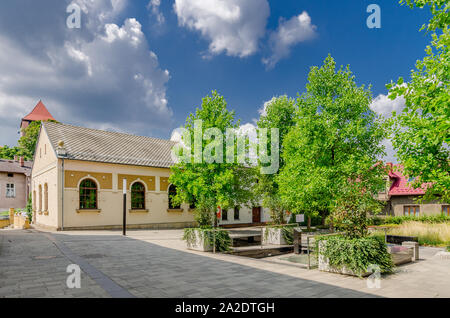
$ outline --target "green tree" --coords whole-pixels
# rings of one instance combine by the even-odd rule
[[[267,148],[270,154],[271,149],[270,145],[272,138],[270,129],[275,128],[279,129],[279,135],[280,153],[283,152],[282,144],[285,137],[294,125],[295,107],[295,100],[291,99],[286,96],[279,96],[281,97],[274,98],[268,103],[266,105],[264,111],[261,115],[257,124],[258,128],[268,128],[268,143]],[[286,210],[287,208],[280,199],[279,188],[276,178],[280,170],[279,170],[274,174],[260,174],[258,179],[259,181],[256,190],[262,196],[263,206],[270,209],[272,222],[276,224],[281,224],[285,223]],[[284,161],[281,156],[279,165],[280,169],[284,166]],[[259,161],[259,166],[264,165]]]
[[[421,28],[432,32],[432,44],[426,47],[426,57],[416,63],[416,70],[411,71],[411,80],[407,83],[400,77],[396,84],[392,83],[386,86],[391,90],[389,96],[392,100],[402,95],[405,100],[405,108],[400,114],[393,114],[391,123],[393,128],[392,138],[394,147],[397,151],[397,157],[404,167],[404,173],[415,178],[411,185],[418,188],[424,183],[428,183],[426,193],[421,199],[426,200],[438,199],[444,202],[450,202],[450,147],[450,54],[449,50],[450,36],[449,26],[450,18],[448,1],[436,0],[408,0],[400,2],[408,5],[412,8],[429,6],[432,14],[431,20]]]
[[[357,87],[354,76],[348,68],[336,70],[336,64],[332,56],[327,56],[322,67],[312,67],[308,77],[306,92],[297,99],[298,108],[295,120],[295,126],[289,132],[284,140],[282,156],[285,164],[277,179],[280,189],[281,198],[293,213],[305,213],[308,218],[319,213],[324,216],[331,212],[359,206],[346,207],[342,205],[345,201],[341,199],[351,193],[357,193],[355,189],[363,187],[364,191],[358,193],[365,199],[353,197],[360,201],[375,200],[374,196],[384,187],[384,167],[376,164],[385,151],[381,143],[386,134],[382,119],[369,108],[371,101],[371,91],[363,86]]]
[[[228,163],[226,159],[227,152],[225,143],[219,144],[222,138],[226,133],[227,129],[238,129],[239,123],[234,120],[235,112],[227,110],[227,104],[224,98],[215,91],[211,95],[203,98],[201,107],[196,109],[195,114],[190,114],[186,121],[185,128],[188,134],[184,134],[183,142],[194,145],[187,150],[191,156],[190,160],[181,160],[171,168],[172,174],[169,179],[172,184],[176,186],[177,192],[172,198],[176,203],[195,202],[196,208],[195,215],[200,227],[208,227],[217,222],[216,215],[217,208],[227,209],[245,205],[251,206],[254,195],[253,186],[256,182],[255,169],[239,164],[235,159],[233,163]],[[195,145],[195,129],[197,120],[201,120],[201,139],[199,145]],[[196,153],[200,147],[203,154],[202,162],[196,162]],[[214,137],[206,138],[207,129],[214,129],[216,133]],[[214,162],[207,162],[204,157],[208,152],[214,158]],[[233,152],[236,160],[237,150]],[[177,153],[180,159],[182,154]]]
[[[6,145],[2,147],[0,147],[0,158],[5,159],[10,159],[10,160],[14,159],[15,155],[19,157],[24,155],[22,149],[16,146],[12,147]]]
[[[18,140],[19,147],[22,151],[22,152],[26,159],[31,160],[33,160],[34,154],[39,133],[41,125],[41,121],[32,121],[27,128],[23,129],[23,136]]]

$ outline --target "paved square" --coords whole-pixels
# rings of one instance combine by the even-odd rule
[[[286,264],[272,258],[253,259],[229,255],[205,253],[186,250],[181,238],[182,230],[149,230],[129,231],[127,237],[122,237],[119,231],[41,232],[34,230],[0,230],[0,297],[219,297],[223,298],[238,297],[450,297],[450,260],[433,256],[441,250],[433,248],[421,248],[421,258],[419,262],[399,267],[394,274],[383,277],[380,289],[369,289],[364,279],[304,269],[294,264]],[[82,269],[80,289],[69,289],[66,285],[67,265],[77,263]]]

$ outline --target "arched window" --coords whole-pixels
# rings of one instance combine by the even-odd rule
[[[139,209],[144,210],[145,208],[145,192],[146,192],[145,188],[143,184],[139,182],[137,182],[132,185],[131,190],[131,208],[134,209]]]
[[[32,207],[33,211],[36,211],[36,192],[34,189],[33,194],[32,203]]]
[[[79,196],[80,205],[80,209],[97,209],[97,186],[96,182],[90,179],[86,179],[81,182],[80,187]]]
[[[173,198],[177,193],[176,186],[174,185],[170,185],[168,191],[169,209],[180,209],[181,207],[181,205],[175,205],[173,202]]]
[[[43,197],[42,189],[42,185],[39,185],[39,210],[41,213],[42,209],[42,195]]]
[[[44,185],[44,211],[48,211],[48,185],[46,182]]]

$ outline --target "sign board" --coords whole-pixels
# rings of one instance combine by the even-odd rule
[[[218,210],[216,214],[217,214],[217,218],[220,219],[222,214],[222,210],[220,206],[219,205]]]
[[[303,223],[305,220],[304,214],[297,214],[296,217],[296,222],[299,223]]]

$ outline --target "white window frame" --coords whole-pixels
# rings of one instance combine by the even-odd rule
[[[11,183],[7,183],[6,186],[6,198],[14,198],[16,197],[15,184]]]

